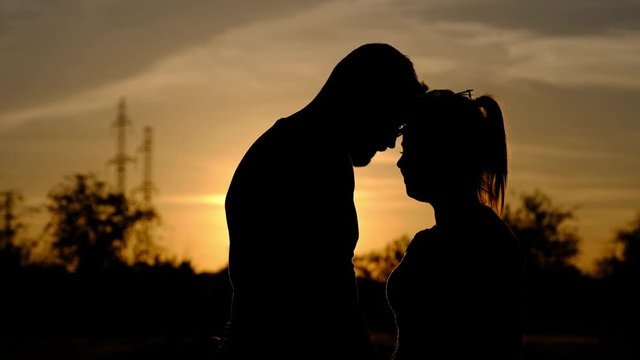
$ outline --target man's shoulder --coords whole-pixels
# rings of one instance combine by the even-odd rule
[[[303,122],[290,117],[284,117],[276,120],[255,142],[253,146],[263,146],[275,149],[280,148],[288,148],[292,146],[304,146],[305,144],[310,145],[309,132]]]
[[[255,140],[248,149],[245,157],[255,156],[259,154],[263,154],[270,149],[274,150],[281,146],[285,146],[285,143],[289,137],[285,134],[290,131],[290,126],[288,122],[282,120],[286,120],[286,118],[281,118],[276,121],[259,136]]]

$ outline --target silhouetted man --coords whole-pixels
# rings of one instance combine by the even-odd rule
[[[366,44],[356,49],[340,61],[317,96],[304,108],[290,116],[279,120],[250,147],[235,172],[226,199],[227,222],[230,238],[229,273],[233,288],[232,312],[220,357],[234,359],[264,358],[289,359],[374,359],[376,355],[359,307],[356,280],[352,259],[358,236],[357,216],[353,200],[354,184],[353,166],[366,166],[376,153],[395,146],[396,139],[416,96],[425,92],[426,88],[417,78],[411,61],[396,49],[386,44]]]

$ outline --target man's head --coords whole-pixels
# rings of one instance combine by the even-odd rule
[[[345,137],[345,143],[352,158],[354,166],[366,166],[376,153],[394,147],[400,128],[405,122],[410,113],[416,98],[427,90],[427,86],[418,80],[412,63],[409,58],[388,44],[372,43],[363,45],[352,51],[336,65],[324,86],[314,101],[317,105],[327,108],[336,120],[336,131],[342,132]]]
[[[427,90],[427,86],[418,79],[410,59],[389,44],[372,43],[363,45],[352,51],[337,64],[326,83],[315,100],[325,107],[330,107],[338,128],[345,136],[345,143],[351,156],[354,166],[366,166],[377,152],[395,147],[396,139],[412,108],[416,98]]]

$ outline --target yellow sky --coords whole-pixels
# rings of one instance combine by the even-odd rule
[[[630,2],[592,1],[588,6],[579,0],[523,2],[515,0],[467,1],[281,1],[207,2],[64,0],[52,5],[34,1],[7,1],[0,5],[0,115],[0,190],[15,189],[21,191],[29,203],[39,203],[65,175],[90,171],[113,183],[114,171],[105,165],[116,151],[115,131],[110,128],[119,98],[126,97],[132,125],[128,150],[133,155],[142,141],[143,126],[154,127],[154,161],[155,203],[165,221],[158,238],[173,254],[190,258],[198,270],[216,270],[225,264],[228,243],[222,201],[236,164],[253,140],[277,119],[292,113],[312,99],[337,61],[354,48],[365,42],[389,42],[413,59],[418,75],[433,88],[474,89],[476,93],[491,93],[502,103],[508,125],[511,160],[508,202],[517,202],[518,193],[541,189],[558,205],[576,209],[576,225],[583,240],[579,264],[586,269],[607,249],[614,230],[626,224],[640,208],[640,121],[640,5]],[[403,234],[410,235],[433,224],[431,208],[407,198],[396,164],[398,149],[377,155],[370,167],[356,170],[356,199],[361,231],[358,253],[374,249]],[[141,165],[129,167],[127,183],[132,187],[141,183]]]

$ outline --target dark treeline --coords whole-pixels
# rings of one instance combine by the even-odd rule
[[[225,271],[212,274],[195,272],[189,261],[180,261],[165,254],[151,236],[160,223],[160,218],[153,208],[140,203],[133,198],[112,191],[93,175],[78,174],[68,178],[48,194],[45,207],[49,219],[37,239],[30,239],[25,233],[25,214],[20,207],[21,198],[17,192],[4,192],[0,239],[0,359],[23,358],[118,358],[151,355],[173,355],[179,358],[196,358],[213,353],[216,343],[213,337],[221,335],[227,318],[231,294],[229,281]],[[104,343],[101,339],[120,339],[115,343]],[[126,346],[122,345],[123,339],[130,339]]]
[[[190,267],[165,265],[137,265],[92,274],[70,273],[58,267],[48,268],[28,267],[2,279],[2,335],[17,336],[27,335],[48,336],[82,336],[193,335],[212,334],[220,332],[226,316],[224,311],[229,301],[228,291],[222,291],[229,287],[226,276],[215,274],[194,274]]]
[[[150,235],[161,219],[154,209],[140,205],[131,198],[109,191],[104,184],[91,175],[75,175],[49,193],[46,204],[49,220],[37,241],[23,238],[25,215],[19,211],[20,198],[16,192],[6,192],[2,208],[0,252],[0,358],[120,358],[169,355],[185,359],[212,359],[218,338],[222,336],[229,311],[231,292],[226,270],[209,274],[195,272],[188,261],[179,261],[166,256]],[[601,358],[614,359],[630,359],[639,355],[636,340],[640,338],[640,298],[635,291],[640,279],[640,216],[612,236],[612,253],[599,260],[596,274],[584,274],[573,263],[580,250],[580,236],[571,223],[573,211],[558,207],[542,192],[523,195],[516,206],[506,206],[504,217],[524,246],[527,262],[524,301],[525,359]],[[395,324],[385,298],[385,281],[391,270],[400,260],[410,238],[404,235],[378,251],[356,257],[354,261],[359,275],[359,289],[363,310],[382,356],[389,354],[395,334]],[[43,243],[48,247],[48,258],[34,258],[33,249]],[[107,346],[98,339],[120,339],[117,346]],[[42,340],[48,338],[56,339],[53,344]],[[123,339],[137,339],[123,345]],[[79,342],[68,339],[85,339]]]

